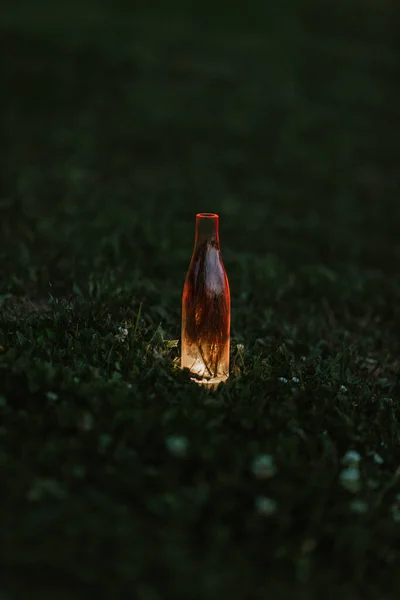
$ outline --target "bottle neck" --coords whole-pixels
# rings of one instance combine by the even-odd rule
[[[204,242],[208,241],[212,242],[215,247],[219,250],[220,247],[219,242],[219,218],[217,214],[209,213],[200,213],[196,215],[196,226],[195,245],[195,249]]]

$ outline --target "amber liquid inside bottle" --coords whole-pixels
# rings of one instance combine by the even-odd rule
[[[218,224],[219,220],[218,215],[210,213],[199,213],[196,217],[196,234],[193,254],[185,280],[182,299],[182,336],[181,367],[189,369],[198,383],[215,385],[226,380],[229,374],[230,332],[230,293],[228,279],[222,260],[220,252]]]

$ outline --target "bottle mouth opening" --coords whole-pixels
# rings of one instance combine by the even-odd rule
[[[218,214],[205,212],[203,213],[199,213],[195,216],[198,218],[213,219],[218,219]]]

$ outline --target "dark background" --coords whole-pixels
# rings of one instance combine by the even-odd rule
[[[0,9],[0,352],[1,598],[136,598],[140,600],[238,598],[398,598],[400,547],[398,354],[400,290],[399,261],[400,7],[390,0],[251,2],[247,4],[83,2],[2,2]],[[194,240],[194,216],[200,210],[220,213],[222,250],[232,293],[231,379],[213,396],[190,384],[179,370],[180,295]],[[341,485],[342,457],[351,448],[361,453],[361,488],[354,494]],[[278,470],[273,478],[259,482],[250,471],[253,459],[264,452],[273,455]],[[177,457],[167,448],[170,435],[188,439],[187,457]],[[270,518],[260,514],[258,498],[275,499],[277,510]],[[130,331],[125,342],[118,339],[119,326]]]

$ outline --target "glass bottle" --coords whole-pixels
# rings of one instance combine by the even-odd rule
[[[219,218],[217,214],[209,213],[198,213],[196,217],[196,231],[194,249],[184,285],[182,300],[181,367],[189,369],[193,375],[192,379],[198,383],[216,385],[228,378],[229,374],[230,332],[230,291],[227,275],[221,258],[218,227],[219,223]]]

